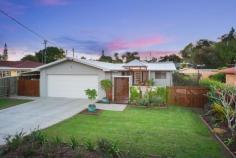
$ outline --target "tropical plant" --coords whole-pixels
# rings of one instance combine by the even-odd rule
[[[110,94],[108,94],[112,87],[112,81],[107,79],[103,80],[102,79],[100,83],[102,88],[104,90],[106,94],[106,98],[110,97],[108,95]]]
[[[227,119],[227,124],[229,129],[231,132],[232,136],[235,136],[236,120],[236,88],[234,87],[227,87],[227,86],[219,90],[217,89],[215,89],[216,95],[212,95],[212,93],[210,93],[209,92],[208,97],[212,98],[218,103],[222,106],[222,110],[221,111],[225,117],[226,121]]]

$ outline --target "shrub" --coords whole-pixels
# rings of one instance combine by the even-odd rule
[[[225,82],[226,80],[226,75],[223,73],[219,73],[209,76],[210,79],[216,81],[221,82]]]
[[[142,106],[149,106],[150,102],[149,103],[149,98],[145,97],[143,98],[142,98],[137,101],[137,105]]]
[[[204,80],[200,80],[200,82],[199,82],[201,86],[208,88],[211,90],[216,89],[221,89],[225,87],[225,84],[224,84],[220,82],[208,79],[202,79]]]
[[[167,99],[167,91],[166,87],[157,87],[156,90],[157,96],[158,96],[162,99],[162,103],[166,103]]]
[[[43,144],[48,141],[46,135],[41,132],[42,131],[36,130],[34,131],[28,136],[26,138],[30,139],[33,143],[34,141],[40,143],[38,144]]]
[[[70,145],[73,150],[77,149],[79,147],[79,143],[77,139],[74,137],[70,137]]]
[[[23,138],[25,134],[25,132],[24,134],[22,130],[21,132],[17,133],[13,136],[10,136],[10,135],[5,138],[6,144],[6,151],[10,151],[15,150],[23,143]]]
[[[133,86],[131,87],[130,88],[130,94],[129,103],[132,104],[137,104],[138,101],[141,97],[141,95],[137,87]]]
[[[112,143],[112,142],[105,139],[101,139],[97,142],[98,150],[103,156],[104,157],[118,157],[120,151],[116,143]]]
[[[57,146],[63,143],[63,141],[60,137],[56,136],[56,137],[52,139],[52,143],[56,146]]]
[[[177,72],[176,72],[172,74],[173,78],[173,84],[176,86],[198,86],[199,84],[198,82],[200,77],[197,73],[197,75],[188,75]]]
[[[163,104],[163,99],[161,97],[157,96],[154,96],[150,98],[149,101],[152,106],[158,106],[162,104]]]
[[[147,81],[147,85],[150,86],[154,86],[154,80],[152,79],[148,80]]]
[[[92,141],[88,140],[86,141],[85,141],[84,145],[86,150],[91,151],[95,151],[95,145]]]

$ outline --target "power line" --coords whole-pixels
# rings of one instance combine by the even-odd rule
[[[5,16],[9,18],[14,21],[14,22],[22,27],[33,34],[39,38],[43,40],[43,42],[45,49],[44,53],[44,57],[42,57],[42,62],[44,62],[45,61],[46,63],[46,53],[47,43],[51,43],[51,44],[56,46],[59,45],[54,42],[49,40],[48,40],[42,35],[38,33],[32,29],[21,22],[12,16],[7,13],[1,9],[0,8],[0,13],[1,13]],[[73,53],[73,57],[74,55],[74,49],[72,51]],[[66,50],[68,49],[61,47],[62,48]]]
[[[4,15],[12,20],[16,23],[24,28],[28,31],[32,33],[38,37],[39,38],[45,40],[45,37],[43,36],[31,29],[27,26],[20,22],[16,19],[1,9],[0,8],[0,12]]]

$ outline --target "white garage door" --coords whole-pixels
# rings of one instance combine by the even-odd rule
[[[85,94],[85,90],[89,88],[92,89],[96,89],[98,93],[98,76],[92,75],[48,75],[48,96],[51,97],[57,97],[76,98],[87,98],[87,96]]]

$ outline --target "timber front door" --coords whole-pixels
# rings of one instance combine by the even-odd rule
[[[127,77],[115,77],[114,80],[114,102],[117,103],[128,103],[129,95],[129,78]]]

